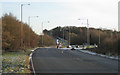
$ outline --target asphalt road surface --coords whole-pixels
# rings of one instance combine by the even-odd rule
[[[33,65],[35,73],[118,73],[118,61],[116,60],[114,60],[98,56],[91,55],[83,53],[78,50],[63,50],[55,48],[40,48],[36,49],[33,53],[32,57]]]

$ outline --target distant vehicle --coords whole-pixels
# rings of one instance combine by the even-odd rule
[[[77,46],[76,44],[76,48],[79,48],[78,44]]]
[[[71,48],[71,46],[69,45],[67,45],[67,48]]]
[[[70,46],[73,48],[70,50],[75,50],[76,46],[74,45]]]
[[[98,47],[95,43],[94,45],[94,48]]]

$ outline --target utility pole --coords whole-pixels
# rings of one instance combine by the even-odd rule
[[[120,31],[120,0],[118,3],[118,31]]]
[[[43,21],[42,24],[42,38],[41,36],[42,42],[42,47],[44,43],[43,38],[44,40],[43,35],[44,37],[43,28]],[[50,21],[47,21],[47,23],[50,23]]]
[[[63,29],[63,40],[64,38],[64,27]]]
[[[65,43],[64,38],[64,26],[63,29],[63,42],[62,40],[64,46],[64,41]]]
[[[40,16],[29,16],[28,19],[28,24],[30,28],[29,29],[29,48],[30,46],[30,29],[31,27],[30,22],[31,20],[29,19],[34,18],[38,18]]]
[[[80,20],[86,20],[87,22],[87,41],[88,47],[90,45],[90,41],[89,30],[89,26],[88,19],[77,19]]]
[[[88,18],[87,21],[87,44],[90,45],[90,42],[89,37],[90,39],[89,34],[89,29]]]
[[[70,44],[70,26],[69,28],[69,46]]]
[[[100,45],[100,37],[101,39],[100,32],[100,28],[99,31],[99,47]]]
[[[22,40],[23,36],[23,31],[22,33],[23,29],[22,18],[22,10],[23,4],[21,4],[21,49],[23,44],[23,38]]]
[[[23,36],[23,25],[22,21],[23,13],[22,14],[23,10],[22,10],[24,5],[31,5],[29,4],[21,4],[21,49],[24,45]]]
[[[28,18],[29,30],[29,48],[30,46],[30,15]]]
[[[41,37],[42,41],[42,47],[43,45],[43,34],[44,36],[43,31],[43,21],[42,23],[42,39]]]

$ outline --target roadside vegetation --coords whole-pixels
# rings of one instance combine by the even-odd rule
[[[28,59],[30,52],[31,51],[27,49],[35,48],[39,46],[40,47],[42,46],[41,41],[42,43],[41,36],[43,36],[44,47],[45,46],[57,45],[56,44],[55,39],[52,37],[46,34],[44,35],[39,35],[34,32],[30,26],[29,28],[29,25],[20,21],[11,13],[7,14],[4,14],[1,19],[2,19],[2,58],[3,56],[2,61],[2,73],[29,73],[28,64],[29,66],[28,61],[29,61]],[[21,46],[21,39],[23,40],[23,44]],[[21,28],[22,26],[23,30],[21,32]]]
[[[30,26],[29,28],[29,25],[25,23],[20,23],[22,22],[18,20],[13,14],[9,13],[10,14],[4,14],[2,18],[2,48],[3,52],[8,51],[12,51],[12,52],[16,51],[20,51],[24,49],[25,50],[28,48],[34,48],[39,46],[37,45],[41,46],[40,42],[41,43],[42,42],[41,37],[42,36],[43,36],[43,40],[44,44],[48,46],[53,45],[55,45],[56,44],[54,40],[55,40],[54,38],[46,34],[47,35],[37,35],[31,28]],[[24,46],[21,46],[21,39],[23,40],[23,44],[22,45]],[[21,32],[21,28],[22,26],[23,30]],[[50,43],[52,44],[49,44]]]
[[[120,43],[119,45],[120,41],[120,32],[116,31],[109,30],[105,29],[99,29],[91,28],[89,29],[90,33],[90,45],[97,45],[98,47],[94,49],[92,49],[86,48],[88,49],[95,52],[104,54],[115,55],[120,55],[120,54],[118,54],[120,51]],[[85,27],[81,27],[69,26],[71,27],[67,26],[65,27],[57,27],[53,29],[48,31],[49,30],[44,30],[44,34],[45,33],[54,37],[58,37],[63,38],[68,41],[69,41],[69,37],[70,39],[70,44],[73,45],[83,45],[84,43],[84,46],[87,42],[87,38],[86,40],[87,36],[87,28]]]
[[[2,58],[2,73],[30,73],[29,69],[28,68],[29,59],[27,58],[29,58],[30,50],[25,51],[27,52],[9,52],[3,53]]]

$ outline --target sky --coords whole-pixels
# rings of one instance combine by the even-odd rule
[[[10,2],[9,0],[5,0],[0,2],[0,13],[0,17],[4,14],[10,12],[20,20],[21,13],[20,12],[20,5],[22,4],[26,4],[30,3],[30,5],[24,5],[23,8],[23,21],[24,23],[28,23],[28,17],[31,16],[40,16],[37,18],[33,17],[32,19],[31,17],[30,25],[34,31],[38,34],[41,34],[42,30],[42,21],[43,23],[43,29],[47,29],[49,30],[58,26],[73,26],[82,27],[86,27],[87,25],[86,19],[88,19],[89,28],[90,27],[106,29],[118,30],[118,3],[120,0],[29,0],[25,1],[21,0],[17,1],[18,0],[14,0]],[[78,19],[82,19],[83,20],[78,20]],[[49,24],[48,22],[49,20]]]

